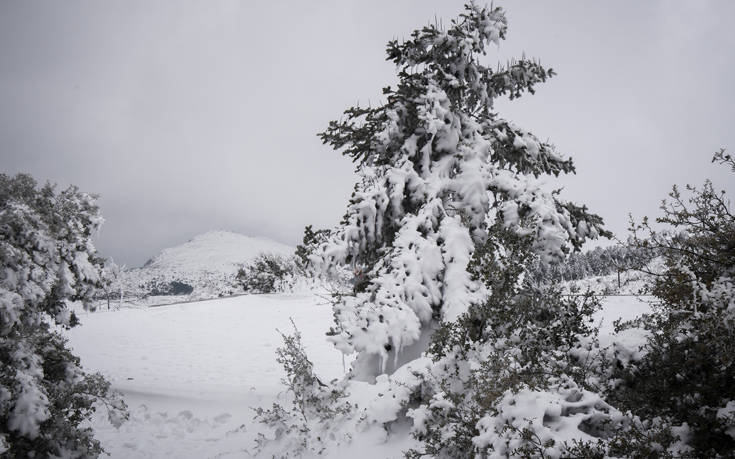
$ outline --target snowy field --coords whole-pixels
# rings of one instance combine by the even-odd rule
[[[280,383],[283,371],[275,361],[275,350],[282,342],[276,328],[289,334],[291,317],[302,333],[305,346],[318,374],[328,380],[344,375],[343,356],[326,341],[324,334],[332,322],[332,310],[325,300],[313,295],[278,294],[274,295],[255,295],[144,309],[129,309],[80,314],[82,325],[68,332],[70,343],[88,370],[102,372],[125,397],[132,417],[118,431],[108,423],[103,413],[98,413],[93,424],[96,434],[113,458],[154,458],[158,457],[201,458],[249,457],[257,431],[251,407],[270,405],[282,390]],[[605,300],[604,312],[597,315],[602,321],[601,344],[611,343],[612,321],[620,316],[629,320],[647,309],[647,305],[634,297],[610,297]],[[400,457],[408,439],[395,439],[389,444],[380,444],[380,439],[360,438],[347,450],[333,452],[333,457]]]

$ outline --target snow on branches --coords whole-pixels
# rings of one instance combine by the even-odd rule
[[[518,97],[554,73],[525,59],[495,70],[481,64],[479,55],[485,54],[487,45],[504,38],[507,25],[503,10],[469,4],[465,12],[446,29],[432,24],[414,32],[409,41],[388,43],[388,58],[398,66],[398,87],[383,89],[388,101],[375,108],[348,108],[342,121],[332,121],[320,139],[355,160],[359,178],[342,224],[313,255],[314,262],[328,270],[347,265],[361,269],[364,280],[351,296],[343,296],[335,306],[336,325],[331,338],[343,352],[360,352],[357,366],[368,365],[367,379],[406,362],[401,351],[422,341],[437,323],[453,320],[467,310],[468,305],[482,297],[482,285],[472,281],[466,269],[476,246],[486,241],[488,228],[498,222],[520,234],[532,235],[534,251],[545,261],[558,260],[590,238],[606,235],[600,217],[587,212],[585,207],[561,201],[556,194],[544,191],[538,176],[574,172],[573,164],[547,144],[491,111],[493,100],[500,96]]]
[[[66,347],[64,338],[55,330],[55,326],[72,327],[78,323],[66,301],[88,301],[101,280],[102,260],[96,256],[91,237],[102,222],[94,197],[80,192],[74,186],[59,192],[50,184],[38,189],[35,182],[29,175],[6,176],[0,173],[0,259],[2,263],[0,274],[0,406],[0,444],[11,457],[37,456],[82,457],[97,456],[102,450],[89,428],[82,428],[78,425],[94,411],[94,403],[100,401],[108,407],[111,419],[116,421],[124,417],[124,404],[111,393],[109,383],[100,376],[85,374],[76,358]]]

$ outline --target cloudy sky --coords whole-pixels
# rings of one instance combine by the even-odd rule
[[[437,18],[445,21],[461,11],[461,2],[444,0],[302,1],[40,1],[5,0],[0,3],[0,173],[28,172],[42,181],[48,180],[98,194],[106,223],[97,241],[100,252],[128,265],[139,265],[156,252],[210,229],[227,229],[296,244],[306,223],[325,228],[339,222],[354,180],[352,163],[321,144],[316,134],[349,105],[379,100],[381,87],[394,82],[394,68],[384,60],[385,43]],[[508,10],[509,37],[490,58],[503,61],[526,52],[559,73],[531,97],[496,104],[499,112],[575,158],[578,174],[562,181],[566,197],[585,203],[604,217],[610,229],[623,236],[629,214],[655,216],[660,201],[673,183],[700,183],[709,176],[718,187],[735,191],[735,176],[708,163],[712,153],[721,147],[735,149],[735,35],[732,31],[735,1],[650,1],[495,2]]]

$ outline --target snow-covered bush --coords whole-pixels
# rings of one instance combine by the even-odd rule
[[[294,270],[294,263],[293,259],[273,254],[261,254],[252,261],[241,268],[236,277],[237,281],[242,287],[245,292],[258,293],[272,293],[282,291],[289,286],[293,282]]]
[[[329,443],[339,443],[338,435],[331,431],[341,418],[350,412],[350,404],[345,399],[344,388],[335,383],[325,384],[314,373],[312,362],[308,359],[301,341],[301,335],[292,320],[294,331],[292,335],[281,334],[285,344],[276,351],[276,361],[284,367],[285,376],[282,381],[286,388],[285,398],[289,399],[285,407],[275,402],[270,409],[256,408],[256,419],[271,430],[272,438],[260,433],[257,442],[259,451],[267,450],[274,442],[283,457],[300,457],[306,453],[320,454]]]
[[[158,283],[152,282],[150,285],[150,295],[160,296],[179,295],[187,295],[192,293],[194,289],[192,286],[184,282],[174,280],[174,281]]]
[[[23,174],[12,177],[0,173],[0,259],[2,266],[0,273],[0,453],[5,457],[94,457],[103,452],[99,442],[94,439],[91,428],[82,426],[95,409],[97,403],[107,406],[111,421],[119,422],[126,416],[124,404],[110,389],[110,385],[100,374],[87,374],[82,369],[78,358],[71,353],[57,327],[71,327],[78,324],[77,318],[67,305],[68,301],[89,302],[101,278],[102,261],[97,255],[90,239],[102,221],[93,196],[79,192],[74,186],[60,192],[48,184],[39,188],[31,177]]]
[[[679,453],[675,448],[683,447],[685,453],[698,457],[732,457],[735,453],[735,220],[724,192],[718,193],[708,180],[701,189],[687,185],[691,197],[685,198],[675,186],[661,207],[663,214],[656,222],[667,226],[665,230],[656,230],[645,220],[633,228],[632,244],[643,249],[659,251],[665,262],[665,270],[653,279],[651,290],[659,300],[653,313],[627,326],[641,326],[649,331],[649,339],[643,350],[643,357],[628,364],[615,366],[609,390],[609,399],[622,409],[627,409],[648,422],[654,422],[676,433],[678,438],[670,442],[670,453]],[[735,160],[721,151],[712,159],[735,169]],[[640,446],[651,448],[650,444],[643,441]]]

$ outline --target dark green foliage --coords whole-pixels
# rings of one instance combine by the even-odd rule
[[[667,269],[662,276],[657,276],[653,285],[653,293],[671,307],[685,308],[691,311],[706,312],[710,307],[706,298],[701,297],[701,293],[708,291],[722,278],[735,276],[735,218],[730,210],[730,204],[723,191],[717,192],[710,181],[706,181],[701,190],[687,184],[686,189],[691,196],[686,201],[676,185],[669,194],[669,199],[662,202],[661,208],[663,215],[656,219],[657,223],[666,225],[672,230],[663,232],[652,229],[645,218],[641,225],[633,225],[631,242],[634,246],[649,250],[656,250],[663,253]],[[712,160],[733,167],[735,160],[720,150]],[[639,233],[646,233],[647,239],[638,238]]]
[[[535,85],[544,82],[554,74],[553,70],[542,67],[539,63],[523,59],[495,69],[482,65],[474,59],[470,65],[459,65],[470,53],[485,54],[488,42],[495,42],[505,37],[506,19],[501,8],[477,8],[466,5],[464,13],[448,27],[446,40],[437,40],[445,31],[437,25],[430,25],[413,32],[410,40],[388,42],[386,59],[394,62],[399,69],[399,84],[395,88],[387,87],[382,90],[387,102],[375,108],[352,107],[346,110],[342,121],[331,121],[326,131],[319,134],[322,141],[360,164],[381,165],[390,164],[395,152],[399,150],[408,136],[419,134],[418,150],[432,139],[431,133],[423,131],[419,117],[418,96],[425,93],[429,80],[436,81],[447,94],[455,107],[476,117],[479,122],[488,124],[488,128],[504,132],[503,136],[493,137],[493,161],[508,169],[537,176],[544,174],[574,173],[572,159],[563,159],[553,151],[553,145],[541,142],[539,152],[532,157],[526,148],[518,147],[514,141],[516,136],[523,136],[520,130],[491,111],[494,98],[507,95],[512,99],[519,97],[526,91],[533,94]],[[402,118],[402,130],[387,147],[380,145],[378,134],[383,131],[390,121],[388,111],[398,109]],[[480,23],[489,19],[502,23],[499,36],[484,36],[479,41],[476,34],[483,35],[491,28]]]
[[[693,314],[671,309],[665,303],[652,314],[635,323],[645,327],[651,334],[644,348],[646,353],[641,360],[632,362],[628,365],[614,367],[608,399],[622,409],[626,409],[645,420],[662,418],[667,426],[689,425],[690,437],[684,442],[694,449],[693,457],[729,456],[735,453],[735,439],[727,432],[735,427],[735,418],[718,416],[718,411],[735,399],[735,338],[732,333],[735,322],[731,317],[725,317],[721,314]]]
[[[490,294],[483,303],[470,306],[469,312],[437,332],[432,351],[437,356],[445,355],[446,349],[467,348],[471,345],[514,335],[524,342],[533,344],[521,350],[528,354],[525,358],[528,362],[536,360],[531,354],[559,347],[571,348],[577,341],[579,336],[589,336],[594,330],[591,324],[591,315],[600,305],[590,294],[576,297],[562,295],[560,290],[553,288],[534,289],[522,281],[528,265],[534,260],[530,247],[530,238],[505,229],[499,223],[491,229],[487,242],[476,248],[468,268],[474,279],[480,281],[488,287]]]
[[[634,247],[659,252],[665,261],[665,270],[655,275],[651,290],[660,301],[653,313],[628,326],[642,326],[650,332],[643,359],[616,368],[609,398],[620,407],[631,411],[645,420],[660,418],[664,427],[687,424],[689,433],[682,441],[694,450],[690,454],[695,457],[733,457],[735,453],[735,416],[717,413],[735,400],[735,318],[733,312],[735,269],[735,221],[724,193],[717,193],[708,180],[702,189],[686,186],[691,196],[686,200],[675,186],[661,207],[663,215],[656,220],[670,229],[663,231],[654,230],[646,220],[634,226],[631,243]],[[719,151],[713,160],[735,167],[732,158]]]
[[[307,225],[304,230],[304,234],[301,244],[297,245],[295,252],[295,263],[300,270],[305,271],[311,266],[310,256],[312,255],[317,247],[325,242],[329,235],[330,231],[327,229],[320,229],[314,230],[311,225]]]
[[[513,125],[503,120],[498,120],[496,125],[498,129],[502,130],[506,133],[507,137],[502,139],[497,139],[493,144],[494,158],[501,167],[507,167],[518,172],[529,171],[536,177],[545,174],[557,176],[561,173],[575,173],[575,168],[571,158],[561,159],[554,155],[548,155],[554,149],[553,145],[544,142],[540,144],[540,150],[546,154],[536,158],[530,155],[526,148],[520,147],[514,142],[516,138],[522,138],[523,134]]]
[[[444,379],[439,382],[442,397],[451,402],[453,409],[433,409],[431,421],[417,438],[423,442],[424,451],[409,450],[406,457],[418,457],[429,454],[439,457],[466,457],[489,452],[478,450],[472,440],[479,435],[478,420],[488,414],[499,414],[499,401],[507,391],[517,392],[522,389],[544,390],[566,379],[586,388],[592,363],[578,355],[592,356],[592,348],[579,339],[593,336],[597,332],[590,319],[599,304],[590,294],[579,297],[564,296],[555,288],[535,289],[524,283],[523,277],[529,264],[533,261],[530,238],[505,229],[499,224],[492,227],[486,243],[476,248],[468,269],[475,279],[486,285],[491,292],[486,301],[474,305],[455,322],[445,323],[434,335],[429,354],[441,365],[449,365]],[[507,434],[524,438],[523,446],[513,454],[533,458],[552,444],[537,443],[533,429],[517,429],[509,425]],[[491,350],[466,377],[462,377],[462,367],[480,349]],[[444,431],[450,426],[454,436],[447,441]]]
[[[642,458],[669,459],[685,457],[690,457],[685,454],[672,453],[670,449],[679,439],[671,430],[669,426],[662,425],[660,418],[646,421],[626,424],[616,427],[612,436],[604,440],[599,440],[595,442],[574,440],[565,444],[564,458],[577,459],[632,458]]]
[[[67,301],[89,302],[103,281],[102,271],[104,260],[97,256],[90,239],[102,221],[94,197],[80,192],[74,186],[58,192],[53,185],[38,186],[33,178],[23,174],[12,177],[0,174],[0,332],[0,453],[9,458],[44,457],[95,457],[103,452],[99,442],[94,439],[92,429],[84,426],[99,404],[106,406],[110,420],[117,425],[127,417],[124,403],[112,391],[108,382],[99,374],[87,374],[81,368],[79,359],[71,353],[57,327],[71,328],[79,322],[68,306]]]
[[[193,292],[193,287],[185,283],[177,281],[173,281],[170,283],[171,291],[171,295],[184,295],[189,294]]]
[[[403,81],[421,80],[421,73],[410,71],[417,66],[424,66],[443,87],[455,88],[447,93],[453,101],[459,105],[466,106],[472,111],[481,110],[487,114],[492,106],[488,102],[500,96],[507,95],[512,99],[519,97],[526,91],[534,94],[534,85],[541,82],[554,75],[553,70],[544,68],[537,63],[522,59],[496,71],[477,63],[471,66],[458,66],[457,62],[467,53],[485,54],[487,43],[504,39],[507,28],[507,21],[500,8],[473,8],[466,6],[465,11],[456,20],[452,20],[448,28],[448,33],[444,37],[442,28],[435,25],[429,25],[413,32],[410,40],[389,42],[387,46],[387,59],[395,63],[402,70],[400,74]],[[483,40],[476,40],[476,34],[486,34],[488,29],[486,22],[489,17],[495,21],[498,36],[488,36]],[[472,42],[472,47],[463,47],[462,42]]]
[[[693,435],[689,442],[699,457],[710,457],[714,455],[735,453],[735,440],[725,432],[733,427],[732,422],[717,418],[717,411],[735,398],[735,339],[733,335],[733,320],[722,321],[703,316],[688,319],[685,331],[678,320],[665,318],[666,313],[662,311],[650,317],[647,327],[653,332],[646,346],[647,353],[643,359],[612,373],[618,384],[608,398],[613,404],[629,410],[644,419],[663,417],[672,425],[688,424]]]
[[[294,272],[293,262],[289,259],[281,256],[269,254],[261,254],[251,262],[243,266],[239,271],[237,275],[237,280],[242,286],[244,291],[254,293],[272,293],[280,291],[284,288]]]
[[[96,410],[97,402],[107,406],[109,414],[120,417],[115,422],[127,419],[125,404],[120,400],[113,397],[110,384],[100,373],[86,374],[79,380],[70,380],[67,365],[79,365],[79,359],[70,352],[66,345],[65,339],[58,334],[44,330],[34,335],[33,340],[44,340],[36,344],[42,350],[45,392],[51,402],[49,406],[50,417],[41,424],[41,430],[44,434],[32,439],[13,431],[6,432],[6,438],[11,448],[1,457],[14,458],[26,458],[32,452],[38,457],[51,457],[66,451],[72,457],[97,457],[104,452],[100,442],[94,438],[94,433],[91,427],[82,427],[82,423],[89,419]],[[3,426],[7,425],[7,418],[0,417]]]
[[[159,296],[182,295],[187,295],[192,293],[194,289],[191,285],[178,281],[170,281],[172,282],[156,283],[150,288],[149,293],[150,295]]]
[[[595,214],[590,214],[586,205],[579,205],[569,202],[563,202],[557,201],[556,206],[559,211],[566,210],[569,214],[570,218],[570,222],[573,227],[578,229],[571,241],[572,247],[574,251],[579,251],[586,240],[587,240],[589,231],[596,228],[600,236],[608,239],[612,238],[612,233],[603,228],[603,219],[599,216]],[[580,230],[579,226],[582,222],[585,226],[585,230]]]

